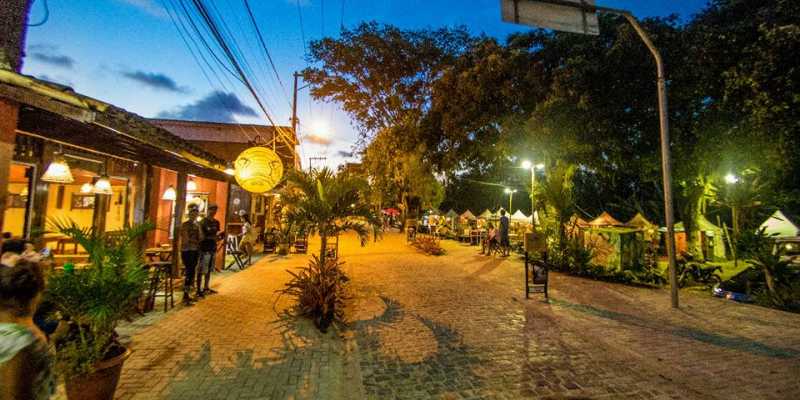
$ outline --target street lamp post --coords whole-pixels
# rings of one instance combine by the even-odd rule
[[[506,188],[505,191],[505,193],[509,194],[509,206],[508,211],[509,215],[510,215],[512,207],[513,198],[513,194],[517,192],[517,190],[515,189]]]
[[[536,223],[536,218],[534,193],[535,183],[536,170],[544,170],[544,163],[539,163],[534,165],[531,161],[525,159],[522,163],[522,167],[527,170],[530,170],[531,174],[530,194],[531,200],[531,212],[532,230],[535,231]]]

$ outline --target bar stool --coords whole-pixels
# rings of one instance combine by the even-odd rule
[[[148,262],[151,273],[149,300],[150,305],[149,309],[153,309],[155,305],[155,301],[157,297],[164,297],[164,312],[168,311],[168,307],[174,308],[174,292],[172,280],[172,263],[168,261]],[[160,287],[163,282],[163,291],[159,292]]]

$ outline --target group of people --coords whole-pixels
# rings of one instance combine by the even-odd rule
[[[500,211],[499,227],[495,228],[494,224],[490,222],[488,225],[487,235],[482,244],[481,254],[491,255],[493,253],[493,249],[498,249],[503,257],[509,256],[510,252],[510,241],[509,236],[510,222],[505,210]]]
[[[182,301],[184,305],[190,305],[208,295],[216,293],[210,286],[211,273],[215,268],[215,261],[218,244],[224,234],[220,228],[220,223],[215,217],[218,207],[215,203],[208,205],[207,216],[200,218],[199,213],[199,207],[195,204],[189,204],[188,209],[188,219],[182,223],[180,230],[181,240],[181,259],[184,266],[184,281]],[[197,293],[193,299],[190,295],[193,289]]]

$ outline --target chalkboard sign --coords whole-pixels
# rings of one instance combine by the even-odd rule
[[[527,250],[525,253],[525,286],[526,298],[529,298],[530,293],[543,293],[546,301],[548,298],[548,281],[549,275],[548,271],[547,254],[546,252],[541,253],[542,255],[541,259],[533,259]]]

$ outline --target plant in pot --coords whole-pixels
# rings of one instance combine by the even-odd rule
[[[85,249],[89,257],[86,267],[50,274],[45,295],[55,306],[62,319],[62,324],[54,338],[56,353],[56,368],[59,374],[65,378],[67,395],[70,400],[83,399],[112,399],[124,362],[131,352],[117,341],[116,328],[119,322],[134,312],[139,299],[147,283],[148,275],[144,267],[140,238],[153,227],[149,223],[136,225],[114,233],[104,233],[92,228],[79,227],[72,220],[50,220],[53,230],[74,240]]]
[[[383,224],[368,201],[369,187],[365,180],[346,174],[336,174],[325,168],[308,172],[296,171],[289,175],[283,196],[287,205],[287,220],[303,234],[318,234],[321,240],[319,253],[313,256],[308,266],[301,268],[298,272],[288,271],[292,276],[282,293],[294,297],[298,302],[298,308],[301,314],[310,317],[321,331],[325,332],[331,323],[342,318],[342,306],[345,294],[343,286],[348,280],[340,268],[341,264],[337,259],[329,256],[326,250],[329,238],[351,230],[358,234],[362,245],[366,244],[370,230],[376,239]]]
[[[289,251],[293,237],[293,221],[284,221],[281,226],[278,232],[278,238],[277,253],[280,255],[287,255]]]

